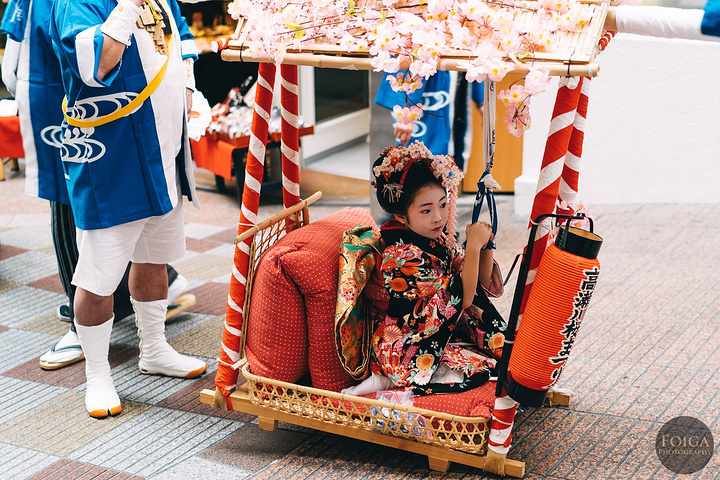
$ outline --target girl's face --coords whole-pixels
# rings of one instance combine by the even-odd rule
[[[443,188],[435,184],[431,184],[420,189],[417,193],[413,201],[408,208],[407,215],[403,215],[395,214],[396,219],[404,223],[412,230],[419,235],[432,239],[436,239],[441,236],[448,219],[447,195]]]

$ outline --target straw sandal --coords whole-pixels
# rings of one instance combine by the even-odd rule
[[[168,320],[180,313],[184,311],[188,308],[194,306],[197,302],[195,295],[187,293],[179,296],[168,306],[166,316],[166,320]]]
[[[68,331],[68,333],[47,352],[40,357],[39,364],[40,368],[44,370],[56,370],[80,361],[84,359],[84,354],[76,333],[72,331]]]

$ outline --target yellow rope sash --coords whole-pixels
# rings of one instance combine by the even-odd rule
[[[67,106],[68,100],[66,95],[62,103],[62,109],[65,120],[69,125],[82,128],[96,127],[109,123],[127,115],[141,105],[155,90],[161,83],[165,76],[172,51],[172,47],[174,38],[170,38],[169,43],[167,57],[163,65],[153,78],[137,97],[136,97],[126,105],[113,113],[91,120],[81,120],[70,117],[67,113]],[[163,8],[166,9],[173,33],[173,37],[179,38],[172,12],[165,0],[160,0]]]

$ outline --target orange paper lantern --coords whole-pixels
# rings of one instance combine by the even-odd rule
[[[558,381],[569,355],[597,282],[600,266],[597,256],[602,239],[594,233],[574,227],[566,227],[561,229],[555,243],[546,250],[538,267],[537,272],[517,334],[508,365],[508,394],[519,403],[532,406],[542,406],[548,390]]]

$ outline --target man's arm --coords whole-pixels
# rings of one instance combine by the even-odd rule
[[[110,71],[111,71],[119,64],[125,49],[130,43],[130,39],[140,11],[140,7],[144,2],[144,0],[119,0],[118,5],[111,13],[108,18],[101,27],[101,31],[105,36],[103,43],[97,72],[97,76],[100,80],[104,80]]]
[[[21,43],[15,41],[8,37],[2,62],[2,80],[9,92],[14,96],[16,95],[17,72],[19,61],[19,56],[21,47]]]

